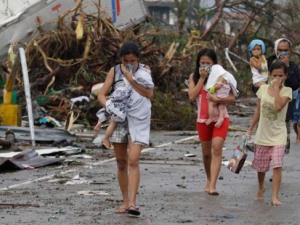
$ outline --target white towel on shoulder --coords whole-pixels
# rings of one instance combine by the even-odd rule
[[[231,87],[234,94],[234,95],[238,96],[239,92],[237,89],[237,82],[233,75],[222,67],[221,65],[217,64],[216,64],[212,66],[211,71],[208,77],[207,83],[205,87],[206,90],[208,90],[213,86],[215,85],[218,80],[221,76],[226,80]]]

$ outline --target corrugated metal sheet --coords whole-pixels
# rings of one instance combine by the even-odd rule
[[[29,8],[36,4],[37,3],[42,1],[40,0],[4,0],[0,1],[0,27],[1,27],[6,24],[11,22],[18,18],[18,16],[19,16]]]
[[[6,53],[10,44],[20,40],[25,40],[32,36],[36,30],[36,18],[38,17],[47,29],[51,29],[55,24],[55,21],[60,14],[75,6],[77,0],[56,0],[52,1],[38,0],[26,0],[27,6],[26,4],[22,7],[10,8],[20,4],[25,0],[10,0],[7,5],[0,5],[0,11],[1,15],[4,20],[0,25],[0,56]],[[138,1],[134,0],[107,0],[105,1],[101,1],[101,5],[105,14],[109,17],[113,18],[113,22],[116,27],[120,29],[125,29],[135,24],[137,24],[145,20],[147,14],[147,10],[143,0]],[[85,12],[89,14],[97,14],[97,9],[92,0],[84,0],[83,3]],[[8,2],[8,0],[1,3]]]

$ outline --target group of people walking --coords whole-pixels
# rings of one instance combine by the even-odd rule
[[[98,112],[99,121],[95,128],[98,132],[103,121],[109,120],[109,126],[103,138],[105,145],[110,147],[112,142],[116,158],[118,181],[123,200],[121,205],[114,211],[117,213],[126,213],[137,216],[140,212],[136,200],[140,179],[139,161],[142,147],[149,144],[150,134],[151,103],[150,99],[153,95],[154,85],[151,76],[150,67],[139,62],[140,51],[138,45],[132,41],[128,41],[120,47],[120,64],[111,68],[98,95],[98,99],[103,108]],[[289,128],[289,122],[292,118],[297,136],[297,141],[300,142],[299,120],[300,116],[300,73],[297,65],[290,60],[292,46],[289,40],[283,38],[275,41],[275,57],[265,58],[265,46],[262,40],[254,40],[249,44],[250,66],[253,77],[253,91],[257,96],[257,106],[248,130],[245,135],[251,136],[256,125],[258,125],[255,137],[255,151],[252,166],[258,173],[258,190],[256,196],[256,200],[262,200],[265,192],[264,180],[265,174],[271,166],[273,170],[273,186],[272,203],[275,207],[281,204],[278,197],[281,180],[281,172],[284,154],[286,150]],[[229,115],[226,105],[235,103],[237,90],[237,82],[232,74],[223,68],[218,62],[216,52],[212,49],[205,48],[200,50],[196,58],[194,71],[189,77],[189,87],[188,91],[189,101],[197,101],[197,117],[196,126],[201,143],[203,163],[206,176],[206,184],[203,191],[214,196],[218,196],[217,182],[221,167],[223,146],[229,129]]]

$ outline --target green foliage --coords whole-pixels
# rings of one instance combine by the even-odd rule
[[[243,97],[248,97],[253,96],[252,87],[252,75],[250,71],[250,69],[244,69],[246,70],[241,70],[234,74],[235,78],[237,81],[238,90],[240,91],[240,96]]]
[[[156,37],[156,43],[159,45],[165,45],[170,46],[173,42],[178,43],[179,43],[179,48],[178,46],[177,52],[181,52],[185,46],[188,39],[187,35],[179,35],[172,33],[161,33],[157,36]]]
[[[188,96],[184,91],[182,95],[176,95],[176,99],[173,94],[167,93],[163,93],[156,90],[154,97],[152,100],[152,129],[178,130],[188,130],[195,129],[195,125],[196,115],[195,107],[188,101]]]
[[[94,76],[91,72],[88,67],[86,67],[82,66],[82,68],[81,66],[75,75],[76,79],[75,80],[75,86],[78,86],[80,81],[80,80],[84,79],[86,81],[90,83],[93,83],[94,81]]]
[[[77,72],[76,72],[74,81],[73,82],[74,86],[85,85],[96,84],[94,83],[104,82],[107,74],[107,72],[102,70],[96,73],[91,70],[88,66],[81,66]]]
[[[178,18],[178,20],[184,21],[185,19],[187,8],[189,4],[188,0],[175,0],[175,4],[178,10],[177,14]]]
[[[175,25],[170,25],[157,20],[153,17],[151,17],[146,25],[142,28],[145,32],[150,29],[154,29],[158,32],[156,32],[150,35],[155,38],[155,44],[158,46],[170,46],[170,44],[174,42],[179,43],[179,50],[183,48],[185,45],[188,39],[188,33],[185,33],[181,35],[178,34],[176,27],[173,26]]]

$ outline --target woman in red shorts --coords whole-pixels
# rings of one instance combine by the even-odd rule
[[[229,126],[229,116],[226,108],[225,118],[223,124],[219,127],[214,126],[218,117],[217,113],[215,116],[216,120],[208,125],[205,124],[208,118],[208,101],[211,101],[215,103],[227,104],[231,104],[235,102],[235,98],[231,92],[229,96],[221,99],[212,94],[208,93],[205,89],[205,85],[212,65],[217,64],[217,56],[214,50],[205,48],[199,51],[196,61],[196,67],[194,73],[191,74],[189,78],[189,100],[192,101],[196,100],[198,108],[197,127],[199,138],[201,142],[203,162],[207,178],[206,187],[205,185],[204,191],[211,195],[220,195],[216,187],[216,183],[219,175],[222,159],[222,150]]]

